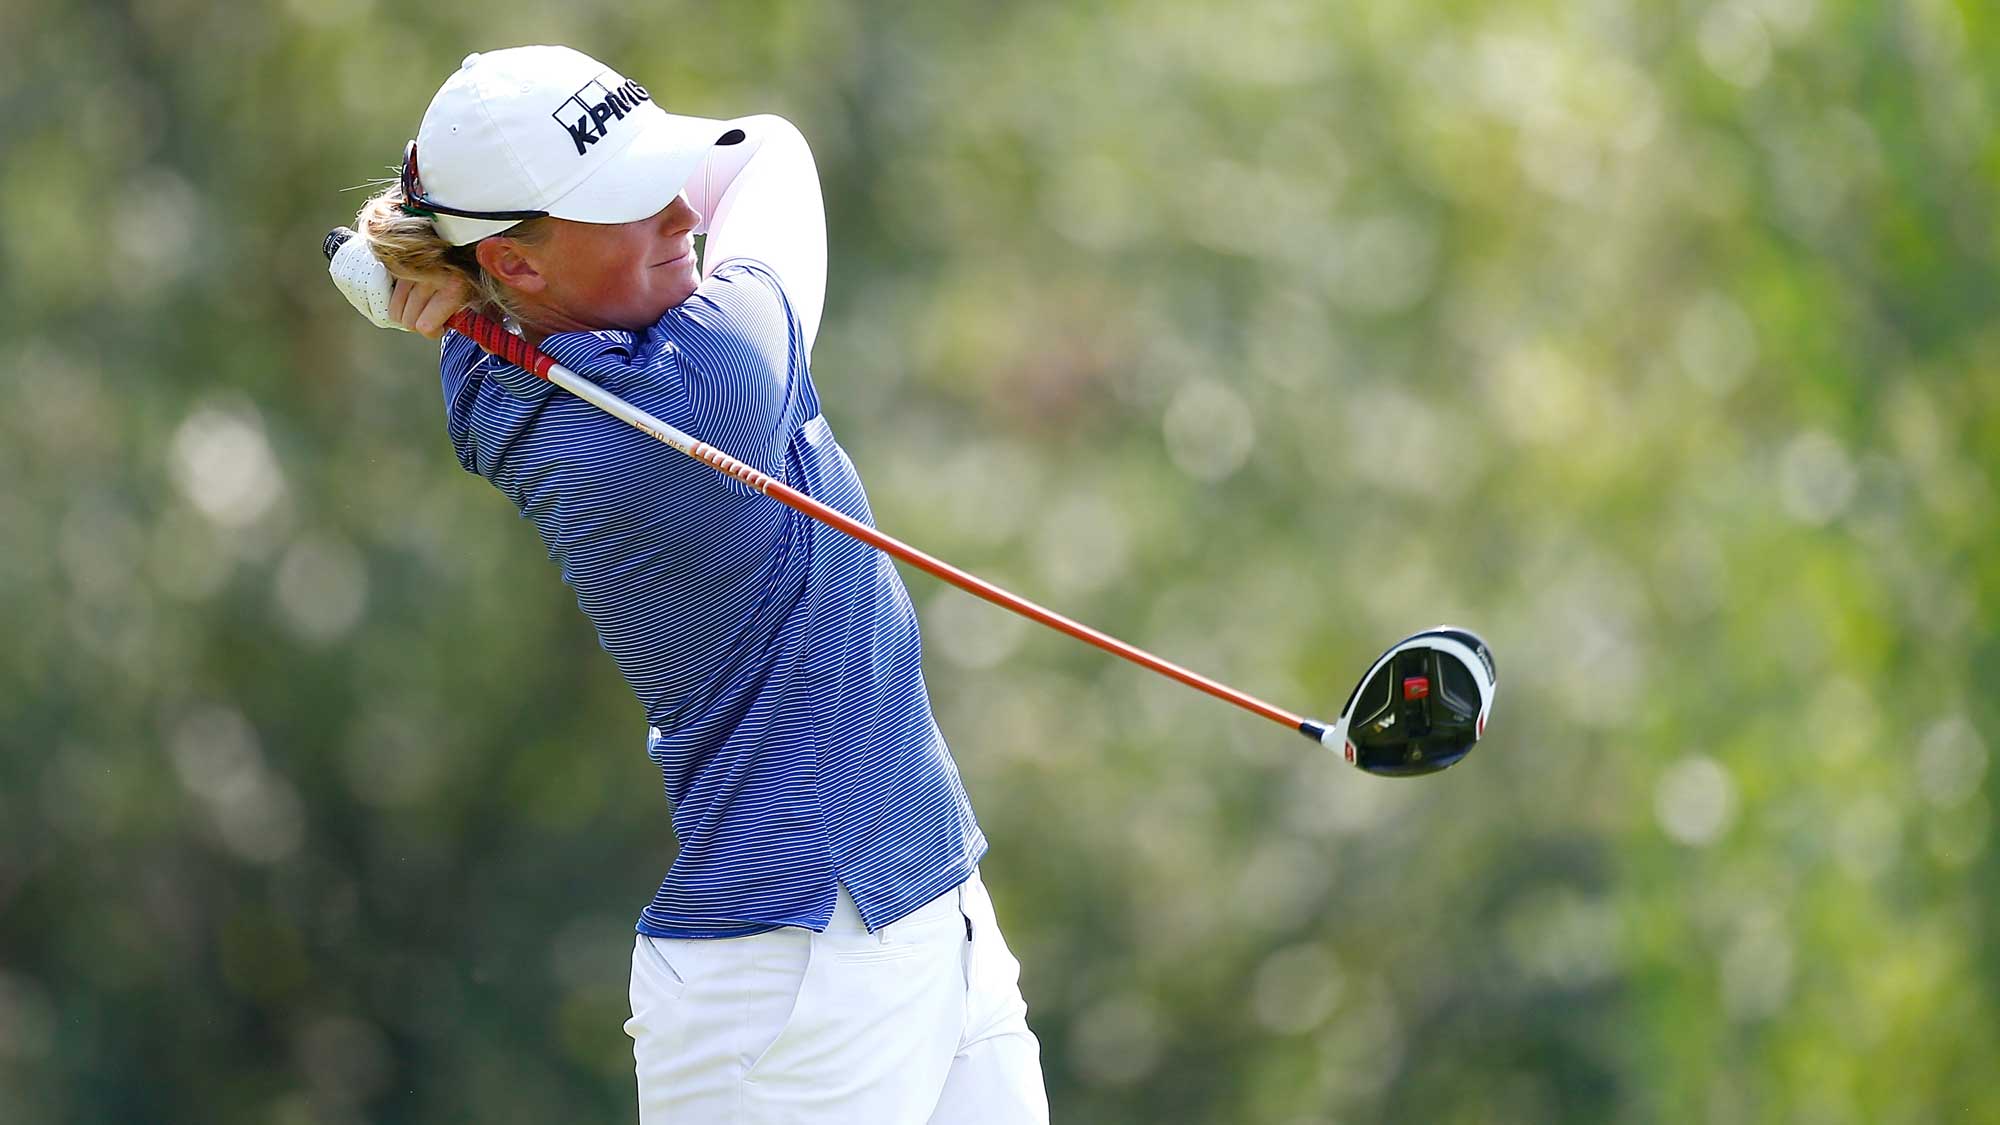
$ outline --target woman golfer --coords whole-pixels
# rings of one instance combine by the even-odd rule
[[[671,424],[860,520],[872,519],[857,475],[822,414],[808,362],[826,285],[825,221],[815,165],[798,130],[774,116],[715,121],[666,114],[640,84],[571,49],[538,45],[469,56],[430,103],[398,184],[369,200],[333,271],[344,293],[377,323],[439,338],[448,428],[462,466],[490,481],[531,520],[647,714],[649,755],[662,771],[680,851],[638,924],[629,992],[642,1122],[885,1125],[1047,1122],[1037,1046],[977,865],[986,847],[920,677],[918,621],[888,558],[677,452],[444,329],[448,316],[467,304],[501,316],[558,362]],[[379,280],[370,251],[399,281]]]

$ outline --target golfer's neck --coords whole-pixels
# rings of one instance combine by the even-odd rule
[[[524,337],[538,348],[547,337],[564,332],[589,331],[610,326],[588,323],[566,310],[551,306],[532,306],[524,310],[518,321]]]

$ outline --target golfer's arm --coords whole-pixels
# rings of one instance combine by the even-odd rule
[[[772,115],[760,115],[719,123],[745,130],[744,142],[716,147],[688,181],[688,201],[706,218],[696,232],[707,234],[703,263],[704,275],[729,258],[751,258],[763,262],[777,274],[800,321],[809,350],[821,318],[827,275],[826,221],[820,185],[812,154],[802,134],[788,121]]]

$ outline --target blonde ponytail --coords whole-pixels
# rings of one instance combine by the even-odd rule
[[[513,291],[483,270],[476,257],[476,243],[454,246],[438,234],[430,218],[405,212],[400,184],[391,184],[365,202],[356,216],[355,228],[392,275],[403,279],[441,284],[455,279],[464,283],[473,291],[472,305],[482,313],[521,320],[522,307]],[[503,236],[533,245],[547,237],[549,228],[547,219],[529,219],[505,230]]]

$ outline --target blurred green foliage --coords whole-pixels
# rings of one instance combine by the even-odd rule
[[[613,62],[679,112],[786,114],[814,141],[829,195],[834,272],[815,373],[885,528],[1092,623],[1288,706],[1327,715],[1383,643],[1440,619],[1480,628],[1496,645],[1504,688],[1486,748],[1449,774],[1411,783],[1364,778],[1263,723],[913,576],[936,706],[995,847],[985,868],[1016,951],[1060,1122],[1916,1122],[2000,1120],[2000,942],[1990,760],[2000,696],[2000,359],[1995,216],[2000,10],[1974,0],[1637,0],[609,4],[15,0],[0,9],[0,834],[0,1119],[9,1122],[554,1122],[632,1119],[624,993],[631,924],[673,849],[638,711],[525,523],[450,456],[429,348],[361,323],[325,282],[316,244],[398,156],[436,85],[469,49],[563,41]]]

